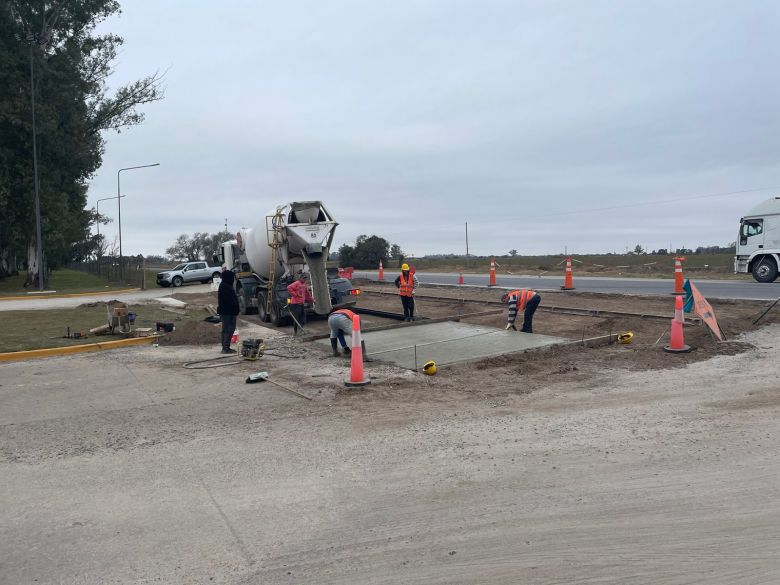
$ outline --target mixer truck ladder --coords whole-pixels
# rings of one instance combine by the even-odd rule
[[[267,243],[272,250],[269,273],[266,300],[266,314],[270,316],[273,299],[273,290],[275,282],[275,273],[278,257],[278,251],[284,242],[284,218],[281,212],[281,208],[277,208],[276,213],[272,216],[266,216],[266,227]]]

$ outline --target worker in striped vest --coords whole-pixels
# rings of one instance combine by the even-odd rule
[[[540,295],[534,291],[529,289],[523,289],[521,290],[514,290],[504,294],[501,299],[502,302],[507,303],[509,307],[508,314],[508,322],[505,330],[517,330],[515,326],[515,322],[518,311],[524,311],[524,319],[521,331],[523,332],[532,333],[532,326],[533,316],[541,300]]]
[[[338,348],[339,342],[343,349],[345,357],[351,355],[351,350],[346,341],[345,334],[351,337],[353,328],[352,325],[355,313],[347,309],[339,309],[332,311],[328,318],[328,323],[330,330],[330,340],[334,358],[340,355]],[[361,344],[364,361],[371,361],[366,355],[365,341],[361,339]]]
[[[395,285],[399,290],[399,294],[401,299],[404,312],[404,322],[414,321],[414,300],[413,295],[418,286],[418,278],[411,272],[408,264],[404,263],[401,267],[402,271],[395,281]]]

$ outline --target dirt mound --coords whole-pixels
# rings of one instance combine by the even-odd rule
[[[205,321],[186,321],[174,324],[176,328],[173,332],[163,335],[159,340],[160,345],[214,345],[220,343],[221,325],[209,323]]]

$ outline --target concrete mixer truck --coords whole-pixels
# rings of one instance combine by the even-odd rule
[[[242,315],[257,312],[261,321],[270,322],[277,326],[287,324],[290,319],[287,304],[288,295],[287,286],[302,273],[307,272],[315,303],[306,310],[325,316],[336,308],[348,308],[356,304],[359,293],[347,279],[337,277],[335,270],[330,274],[326,265],[337,224],[321,201],[287,203],[270,212],[253,228],[242,228],[236,235],[236,239],[221,244],[216,261],[236,273],[235,285]]]

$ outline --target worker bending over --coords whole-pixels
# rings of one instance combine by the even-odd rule
[[[289,310],[294,322],[294,335],[298,334],[299,326],[302,332],[306,322],[306,312],[304,306],[306,302],[314,303],[314,299],[310,293],[306,274],[301,274],[301,276],[287,287],[288,293],[290,294],[289,303]]]
[[[353,325],[352,324],[355,313],[347,309],[336,309],[328,316],[328,323],[330,330],[330,340],[334,358],[340,355],[338,348],[339,342],[343,349],[345,355],[351,355],[351,350],[346,341],[345,334],[352,336]],[[366,353],[365,342],[361,338],[361,344],[363,355],[365,361],[372,361],[367,358]]]
[[[414,293],[418,286],[418,281],[416,276],[410,272],[410,268],[408,264],[404,263],[401,267],[402,271],[395,281],[395,285],[399,290],[399,294],[401,299],[404,312],[404,321],[409,322],[414,320]]]
[[[515,326],[515,321],[518,311],[524,311],[524,319],[521,332],[533,333],[532,326],[533,316],[541,300],[540,295],[533,290],[525,289],[520,290],[515,290],[504,294],[501,299],[502,302],[508,303],[508,323],[505,330],[517,330]]]

